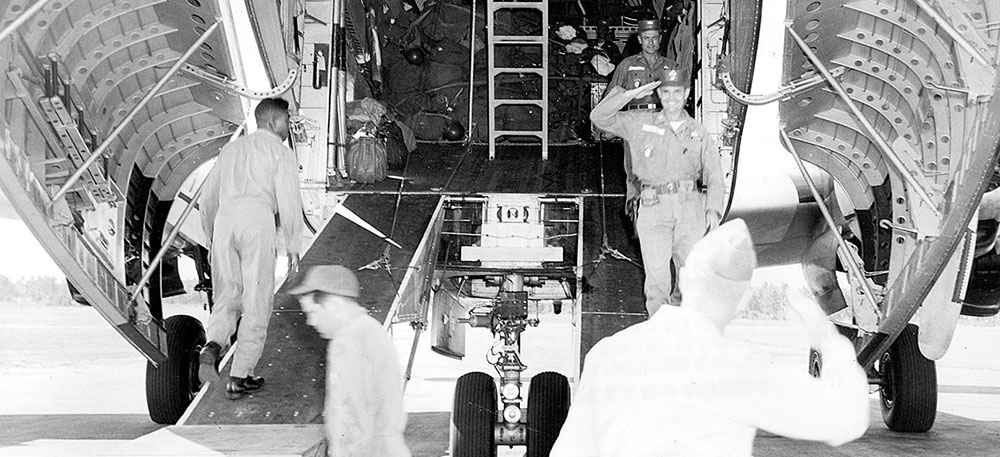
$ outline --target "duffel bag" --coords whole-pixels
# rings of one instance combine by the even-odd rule
[[[347,169],[349,177],[359,183],[375,183],[385,179],[387,172],[387,162],[385,140],[372,136],[362,135],[355,139],[350,145],[346,158]]]

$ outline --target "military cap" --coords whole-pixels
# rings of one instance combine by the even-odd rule
[[[706,275],[731,281],[749,282],[757,263],[753,242],[747,226],[742,219],[735,219],[721,225],[706,235],[693,246],[685,262],[685,268],[695,269]]]
[[[666,65],[657,72],[657,79],[661,82],[661,86],[689,87],[690,79],[686,71],[682,68],[675,65]]]
[[[642,33],[646,31],[654,30],[660,33],[661,29],[661,25],[659,19],[644,19],[638,21],[638,33]]]
[[[297,286],[286,292],[291,295],[301,295],[314,292],[322,292],[330,294],[356,298],[361,294],[358,279],[354,272],[347,268],[339,265],[321,265],[311,267]]]

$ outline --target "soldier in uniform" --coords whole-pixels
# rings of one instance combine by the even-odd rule
[[[638,215],[635,221],[645,270],[646,309],[651,317],[662,304],[679,305],[680,293],[671,294],[671,257],[679,270],[694,243],[720,222],[724,208],[723,174],[721,170],[719,150],[703,125],[691,118],[683,108],[688,95],[690,78],[682,69],[666,66],[656,70],[657,81],[630,89],[612,88],[604,100],[593,109],[590,118],[597,127],[621,137],[632,145],[628,152],[639,191]],[[628,103],[654,94],[654,89],[663,107],[661,111],[619,111]]]
[[[661,25],[658,19],[643,19],[638,22],[638,38],[642,48],[641,52],[624,58],[616,67],[604,96],[606,98],[612,88],[619,87],[626,89],[633,89],[647,84],[656,80],[656,72],[669,63],[660,53],[661,41]],[[624,140],[623,145],[625,153],[624,160],[626,176],[626,197],[630,200],[638,197],[640,191],[635,175],[632,170],[628,143]],[[661,108],[660,101],[654,93],[649,95],[631,100],[624,107],[630,111],[655,111]]]

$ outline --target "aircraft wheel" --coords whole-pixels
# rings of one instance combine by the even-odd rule
[[[527,457],[548,457],[552,447],[567,417],[570,405],[570,387],[567,378],[560,373],[552,372],[543,372],[533,377],[531,381],[528,399],[527,419],[528,423],[527,442]]]
[[[932,428],[936,414],[937,392],[936,367],[934,362],[924,357],[919,350],[917,337],[918,327],[909,323],[904,330],[886,353],[880,358],[879,365],[882,382],[880,393],[883,420],[891,431],[925,433]]]
[[[186,315],[176,315],[167,318],[165,322],[169,359],[157,367],[147,361],[146,376],[146,391],[147,405],[150,417],[154,422],[162,424],[175,424],[181,417],[201,387],[198,377],[198,354],[206,342],[206,335],[200,320]]]
[[[485,373],[474,372],[461,375],[456,384],[451,425],[451,455],[455,457],[495,457],[497,450],[494,439],[494,426],[497,420],[497,393],[493,378]]]

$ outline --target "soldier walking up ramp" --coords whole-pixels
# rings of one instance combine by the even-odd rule
[[[299,279],[293,277],[282,285],[276,295],[264,352],[254,374],[265,377],[266,383],[262,389],[240,400],[230,401],[225,397],[225,382],[213,382],[204,387],[177,426],[168,428],[132,443],[147,450],[154,448],[142,444],[148,440],[157,439],[156,449],[177,449],[173,452],[159,455],[322,455],[319,443],[322,439],[326,368],[326,342],[309,326],[296,300],[283,293]],[[334,215],[301,259],[301,271],[319,264],[341,264],[353,269],[368,267],[357,271],[362,290],[360,302],[378,321],[393,319],[389,314],[404,276],[432,218],[440,197],[435,195],[353,194],[343,202],[346,207],[401,245],[402,249],[396,248],[340,215]],[[223,360],[222,379],[227,379],[231,360],[227,357]]]

